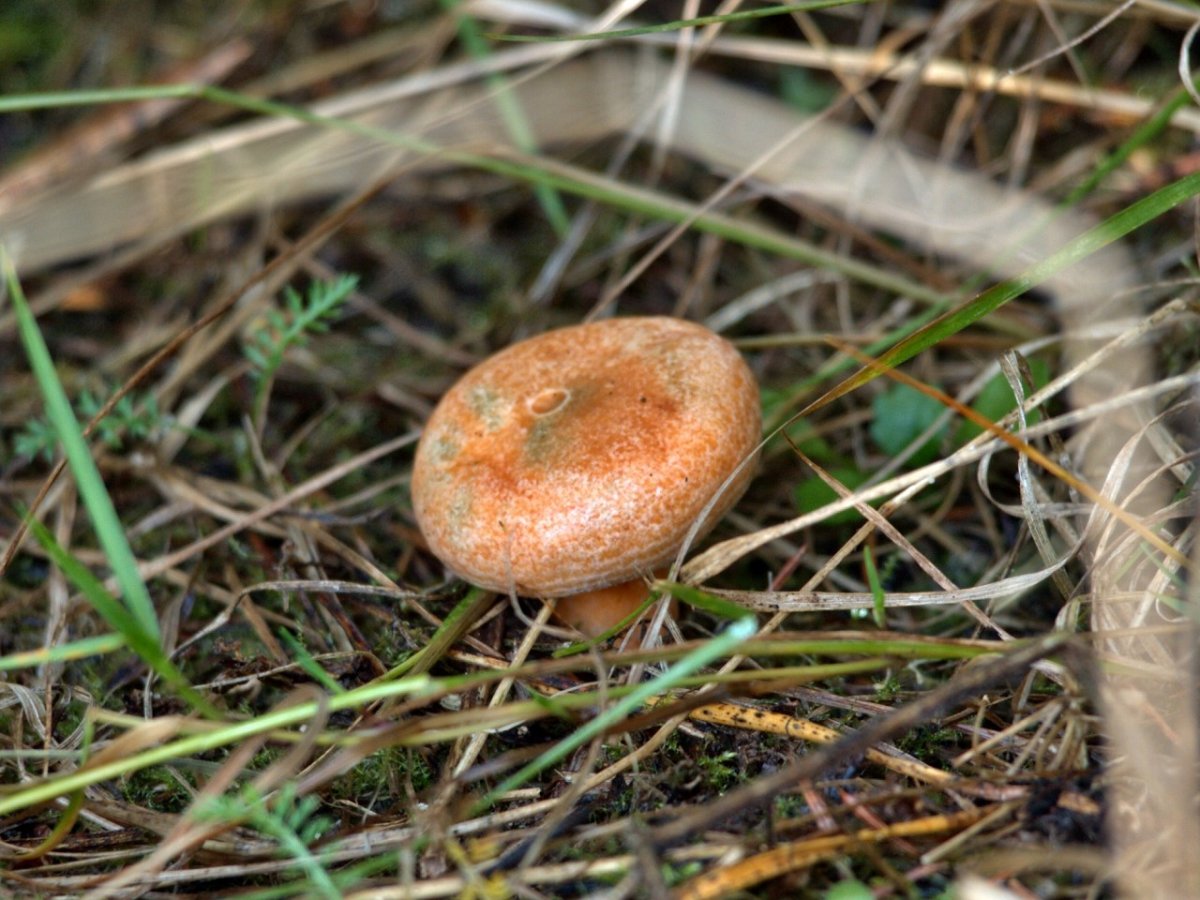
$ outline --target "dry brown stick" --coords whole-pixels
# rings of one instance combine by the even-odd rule
[[[997,812],[1010,809],[1016,804],[998,804],[994,806],[968,810],[948,815],[936,815],[850,833],[813,837],[778,846],[739,861],[701,874],[685,883],[672,895],[675,900],[709,900],[730,895],[799,869],[836,856],[852,852],[855,848],[903,837],[932,835],[972,825]]]

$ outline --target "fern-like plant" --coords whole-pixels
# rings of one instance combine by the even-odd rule
[[[121,398],[111,412],[96,424],[95,434],[106,447],[119,450],[125,443],[148,439],[167,425],[167,419],[159,411],[156,398],[149,393],[138,395],[128,394]],[[21,431],[16,434],[13,445],[16,455],[31,458],[41,456],[48,462],[53,460],[58,446],[58,431],[45,417],[37,417],[27,422]],[[74,405],[79,419],[90,420],[101,408],[104,402],[90,390],[84,390]]]
[[[284,308],[271,308],[262,327],[250,334],[242,351],[254,367],[256,385],[254,409],[255,424],[260,430],[264,420],[271,384],[289,349],[306,344],[310,334],[328,332],[330,323],[358,283],[357,276],[344,275],[330,281],[312,282],[305,297],[290,287],[284,289]]]
[[[294,783],[287,783],[269,800],[252,785],[246,785],[236,793],[207,799],[197,810],[197,817],[203,820],[222,822],[242,822],[275,841],[280,855],[287,857],[301,873],[304,883],[301,895],[336,899],[342,897],[344,885],[339,885],[318,854],[313,852],[312,845],[333,827],[333,820],[326,816],[316,814],[320,802],[314,795],[298,796]]]

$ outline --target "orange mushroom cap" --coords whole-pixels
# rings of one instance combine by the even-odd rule
[[[415,516],[432,552],[460,577],[484,588],[546,598],[560,597],[627,581],[669,562],[706,506],[729,476],[737,473],[709,511],[698,534],[704,534],[742,494],[750,479],[762,425],[758,389],[746,363],[728,342],[699,325],[667,317],[613,319],[556,330],[513,345],[470,370],[443,397],[428,422],[417,449],[411,485]]]

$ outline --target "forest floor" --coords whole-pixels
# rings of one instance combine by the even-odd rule
[[[1174,2],[801,3],[780,7],[653,2],[633,4],[294,2],[86,4],[9,0],[0,11],[0,847],[0,895],[127,897],[996,897],[1199,896],[1195,689],[1197,388],[1197,87],[1183,82],[1197,13]],[[671,315],[702,323],[733,343],[760,384],[764,439],[746,495],[655,574],[641,627],[588,641],[552,619],[552,602],[466,585],[432,554],[414,515],[409,476],[422,426],[445,391],[472,366],[525,337],[610,315]],[[515,41],[617,29],[602,41]]]

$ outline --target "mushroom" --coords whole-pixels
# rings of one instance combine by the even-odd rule
[[[461,578],[487,589],[556,601],[555,616],[593,637],[629,615],[647,596],[643,577],[670,562],[702,515],[696,538],[706,533],[743,493],[751,477],[762,425],[758,389],[749,368],[731,344],[700,325],[668,317],[616,318],[555,330],[510,346],[470,370],[446,393],[429,419],[416,451],[411,487],[416,519],[432,553]]]

